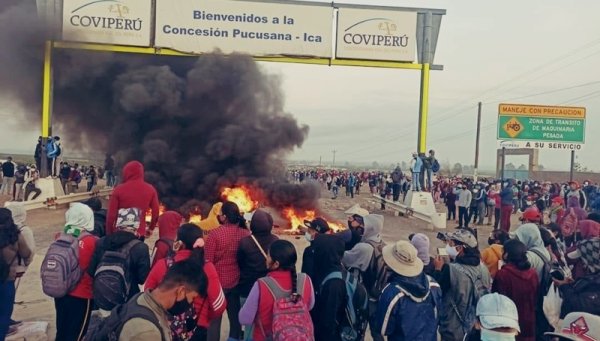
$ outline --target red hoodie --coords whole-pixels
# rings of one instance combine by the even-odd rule
[[[517,306],[519,322],[521,333],[515,337],[517,341],[536,341],[536,304],[539,285],[537,273],[533,267],[527,270],[520,270],[510,263],[505,265],[497,272],[492,285],[492,291],[509,297]]]
[[[137,208],[141,210],[142,217],[139,228],[137,232],[138,236],[144,236],[146,231],[146,224],[144,216],[148,209],[152,209],[152,219],[150,225],[150,231],[154,230],[159,216],[159,204],[157,192],[153,186],[144,181],[144,167],[139,161],[131,161],[126,164],[123,169],[123,182],[114,189],[110,198],[106,221],[106,234],[109,235],[115,232],[115,226],[117,218],[118,210],[122,208]]]
[[[226,308],[227,304],[219,279],[216,269],[212,263],[207,261],[203,268],[208,280],[207,297],[202,297],[198,296],[194,301],[194,306],[198,314],[197,325],[208,329],[210,321],[222,315]],[[148,276],[144,285],[144,290],[149,291],[157,287],[166,274],[168,268],[166,259],[162,259],[153,266]],[[179,250],[174,257],[175,262],[184,260],[190,257],[192,251],[188,250]]]
[[[155,243],[153,252],[152,265],[153,266],[160,260],[165,258],[168,254],[173,243],[176,239],[177,234],[177,230],[181,224],[183,219],[181,215],[174,211],[166,211],[158,219],[159,239]],[[164,241],[171,241],[167,242]]]

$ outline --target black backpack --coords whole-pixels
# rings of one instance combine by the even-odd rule
[[[142,242],[137,239],[133,239],[123,246],[117,251],[105,251],[97,268],[94,275],[93,288],[94,301],[99,308],[105,310],[111,310],[116,306],[127,302],[131,286],[131,265],[130,252],[133,247]]]
[[[600,315],[600,273],[596,273],[594,274],[585,276],[579,279],[574,283],[570,285],[565,285],[560,287],[561,296],[563,297],[563,302],[561,316],[562,317],[572,312],[583,312],[595,315]]]
[[[385,287],[387,285],[390,273],[388,268],[384,260],[382,251],[386,244],[382,241],[378,243],[373,241],[365,241],[374,248],[370,264],[366,272],[364,284],[368,292],[371,299],[378,300],[381,293]]]
[[[166,341],[166,339],[159,321],[154,313],[148,308],[137,303],[137,299],[143,293],[139,293],[132,298],[128,303],[117,306],[112,310],[109,316],[105,318],[92,330],[88,331],[85,338],[86,341],[118,341],[124,325],[130,320],[136,318],[140,318],[151,322],[160,332],[162,341]]]

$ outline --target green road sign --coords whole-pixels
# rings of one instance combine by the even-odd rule
[[[548,142],[565,142],[583,144],[585,141],[585,108],[537,106],[508,104],[500,104],[498,120],[498,132],[497,136],[499,140],[511,141],[529,141],[533,142],[537,141]]]

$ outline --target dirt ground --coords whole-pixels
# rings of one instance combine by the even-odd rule
[[[56,233],[62,230],[66,208],[52,209],[39,209],[28,212],[27,223],[32,228],[36,242],[35,258],[28,271],[21,280],[18,288],[13,317],[17,320],[30,321],[45,321],[49,323],[48,340],[54,340],[55,330],[54,322],[55,314],[52,299],[43,294],[39,274],[39,269],[43,258]],[[438,230],[434,230],[426,223],[415,218],[407,218],[399,216],[390,210],[383,211],[379,210],[379,203],[373,198],[365,185],[361,194],[357,195],[352,199],[343,194],[333,201],[327,191],[323,189],[320,204],[321,210],[332,219],[337,220],[345,224],[346,216],[344,212],[353,205],[357,203],[371,212],[384,215],[383,239],[389,243],[402,239],[407,239],[411,233],[421,232],[429,236],[431,243],[431,253],[435,254],[436,247],[444,247],[443,243],[435,238]],[[303,237],[280,233],[280,237],[290,240],[296,247],[300,260],[303,251],[308,244]],[[478,230],[480,245],[487,245],[487,238],[491,230],[490,226],[480,226]],[[286,222],[280,217],[274,216],[276,225],[285,226]],[[226,340],[227,319],[224,318],[222,340]],[[452,231],[457,224],[449,221],[447,231]],[[445,212],[445,206],[438,204],[438,212]],[[0,197],[0,208],[8,198]],[[154,245],[155,237],[147,241],[149,246]],[[276,234],[282,229],[275,229]],[[22,340],[18,338],[14,340]]]

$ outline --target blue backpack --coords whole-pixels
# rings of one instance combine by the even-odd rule
[[[343,324],[340,332],[342,341],[356,341],[364,339],[369,317],[368,310],[369,297],[366,289],[363,284],[359,281],[359,271],[355,270],[350,272],[344,272],[336,271],[331,273],[325,277],[321,284],[321,289],[327,281],[331,279],[342,279],[345,283],[347,296],[346,311],[346,317],[347,321]]]
[[[435,173],[439,172],[440,168],[440,165],[437,159],[435,159],[433,163],[431,168],[434,173]]]

